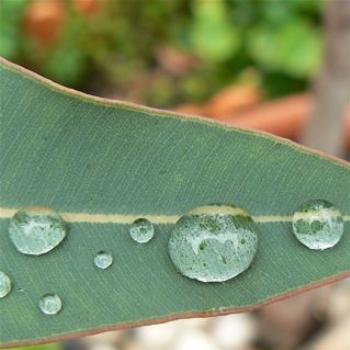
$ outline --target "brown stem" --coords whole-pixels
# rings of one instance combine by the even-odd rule
[[[315,87],[315,105],[309,122],[301,138],[301,142],[307,146],[318,149],[339,156],[343,156],[345,141],[345,134],[344,130],[347,100],[349,96],[350,88],[350,0],[330,0],[327,5],[326,18],[326,53],[323,71],[321,73]]]

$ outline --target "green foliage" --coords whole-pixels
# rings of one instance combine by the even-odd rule
[[[18,55],[21,47],[22,35],[21,29],[22,19],[24,11],[26,4],[26,0],[2,0],[0,3],[0,55],[1,55],[10,59],[15,59]]]
[[[46,55],[45,51],[43,59],[44,59],[45,63],[43,67],[43,74],[68,86],[77,86],[82,81],[83,81],[88,69],[88,66],[91,60],[89,53],[84,47],[86,43],[88,34],[84,20],[73,12],[70,17],[67,18],[66,26],[63,31],[61,39],[56,47]],[[31,43],[35,46],[35,41]]]
[[[248,49],[255,61],[267,71],[279,71],[297,78],[310,77],[314,76],[319,69],[322,49],[320,39],[320,34],[304,22],[297,20],[292,21],[288,21],[276,28],[274,26],[262,25],[252,29],[250,35],[248,42]]]
[[[3,14],[1,22],[0,50],[5,57],[33,67],[41,73],[63,84],[88,90],[102,85],[122,96],[158,106],[166,106],[189,101],[199,101],[207,98],[221,88],[240,79],[245,70],[253,68],[261,78],[262,88],[271,97],[303,89],[318,70],[321,62],[322,38],[320,18],[324,0],[290,0],[280,1],[240,0],[197,1],[178,0],[170,1],[154,0],[150,2],[136,0],[130,1],[117,0],[111,1],[97,0],[100,8],[93,13],[85,14],[77,10],[74,0],[66,0],[66,16],[59,40],[49,47],[44,47],[23,30],[23,16],[30,3],[25,0],[1,0]],[[165,46],[173,48],[182,55],[197,56],[200,60],[199,64],[186,68],[180,73],[167,68],[159,60],[159,49]],[[89,80],[93,72],[96,78]]]
[[[21,347],[17,347],[16,350],[63,350],[63,346],[61,344],[57,343],[55,343],[51,344],[39,345],[33,346]]]
[[[198,0],[193,3],[194,10],[193,8],[194,16],[192,26],[190,29],[190,37],[192,46],[195,53],[204,60],[215,63],[219,63],[233,56],[238,48],[240,38],[238,28],[232,25],[226,11],[226,9],[222,0],[213,1],[209,2],[204,0]]]

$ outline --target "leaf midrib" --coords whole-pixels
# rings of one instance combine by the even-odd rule
[[[101,214],[79,213],[74,213],[62,212],[58,213],[66,222],[77,223],[107,224],[130,224],[141,217],[147,219],[155,224],[175,224],[180,219],[181,215],[177,215],[137,214]],[[251,215],[252,219],[259,224],[280,223],[284,222],[287,223],[293,221],[293,215]],[[19,209],[0,207],[0,219],[10,219]],[[350,222],[350,214],[342,215],[343,221]]]

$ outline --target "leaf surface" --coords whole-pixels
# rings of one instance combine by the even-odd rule
[[[350,275],[350,168],[348,163],[339,161],[274,137],[227,127],[198,118],[185,117],[144,107],[94,98],[66,89],[2,60],[0,66],[1,89],[0,192],[0,269],[12,277],[13,291],[0,301],[0,343],[2,347],[47,341],[115,328],[127,327],[179,318],[220,314],[243,311],[346,276]],[[259,249],[253,264],[247,271],[228,282],[205,284],[181,276],[170,261],[167,248],[169,235],[177,219],[192,208],[213,203],[233,204],[249,211],[259,226]],[[65,241],[51,252],[38,257],[26,256],[16,251],[7,233],[11,216],[21,207],[44,206],[53,208],[63,216],[69,227],[69,234]],[[291,215],[301,204],[310,199],[324,199],[333,203],[344,214],[345,232],[337,247],[320,252],[308,250],[297,241],[292,234]],[[135,243],[128,235],[129,224],[138,217],[147,217],[155,224],[156,236],[151,242],[143,245]],[[45,293],[57,293],[63,299],[63,309],[57,316],[44,316],[38,308],[39,298]],[[114,254],[114,263],[108,270],[100,271],[93,264],[93,256],[102,249]]]

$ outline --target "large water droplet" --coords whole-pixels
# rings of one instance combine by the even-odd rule
[[[132,225],[129,231],[130,235],[134,241],[135,241],[139,243],[146,243],[148,242],[153,238],[154,234],[154,227],[152,223],[148,220],[144,218],[140,218],[135,221]]]
[[[54,315],[58,314],[61,310],[63,305],[62,302],[61,298],[56,294],[46,294],[41,297],[41,298],[39,302],[39,307],[42,312],[47,315]]]
[[[104,270],[111,266],[113,262],[113,258],[112,255],[106,252],[102,251],[98,252],[94,258],[94,262],[95,266],[99,268]]]
[[[181,217],[171,234],[169,242],[169,251],[171,259],[179,272],[185,276],[204,282],[221,282],[229,280],[246,270],[252,262],[257,250],[258,242],[257,229],[255,224],[251,217],[242,209],[231,206],[209,206],[198,208],[192,211],[187,215]]]
[[[311,249],[316,250],[322,250],[333,247],[338,243],[342,236],[344,231],[344,225],[342,216],[338,209],[332,204],[324,200],[312,200],[303,204],[301,208],[293,214],[293,231],[295,236],[302,244]]]
[[[0,298],[4,298],[6,296],[10,293],[12,287],[11,285],[11,281],[7,274],[3,273],[5,272],[0,271]]]
[[[11,220],[9,228],[10,237],[18,251],[24,254],[33,255],[41,255],[50,251],[58,245],[65,237],[67,233],[67,228],[64,221],[57,213],[50,209],[46,208],[29,208],[18,211]]]

